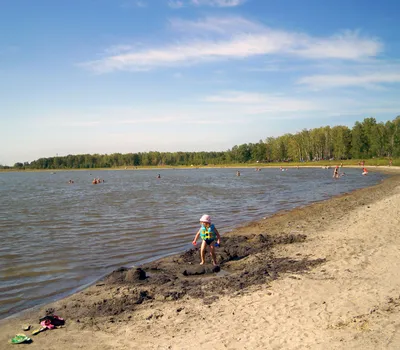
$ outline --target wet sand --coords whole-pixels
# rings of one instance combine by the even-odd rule
[[[58,329],[46,331],[32,337],[33,343],[24,346],[34,349],[195,349],[348,349],[400,349],[400,175],[394,175],[378,185],[294,210],[279,213],[269,218],[241,227],[223,236],[217,255],[221,271],[214,269],[208,256],[207,266],[200,266],[198,248],[132,269],[121,268],[89,288],[62,300],[0,322],[0,350],[15,347],[6,342],[17,333],[31,334],[21,330],[22,325],[30,324],[37,329],[39,320],[50,308],[66,320],[66,325]],[[396,174],[397,168],[387,170]]]

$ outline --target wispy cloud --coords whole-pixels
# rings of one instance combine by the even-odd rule
[[[222,125],[228,122],[237,123],[244,123],[243,119],[232,120],[231,113],[226,113],[225,105],[220,108],[210,108],[202,103],[201,105],[183,106],[179,107],[167,105],[142,108],[122,107],[97,107],[85,112],[72,111],[67,113],[63,112],[54,112],[53,116],[44,117],[43,122],[52,125],[60,125],[63,127],[77,128],[88,127],[108,130],[111,126],[117,128],[128,128],[133,125],[137,126],[153,124],[170,126],[171,125],[196,125],[203,124]],[[117,119],[109,117],[118,115]]]
[[[344,87],[366,87],[364,88],[375,87],[384,84],[400,83],[400,71],[398,70],[391,72],[365,72],[357,74],[341,75],[313,75],[300,78],[297,84],[306,85],[314,89],[320,89]]]
[[[358,32],[347,31],[337,35],[322,38],[300,33],[274,29],[266,27],[258,23],[249,21],[240,17],[232,18],[208,18],[202,21],[181,21],[177,20],[171,21],[172,27],[181,30],[184,26],[197,31],[218,33],[217,38],[205,38],[199,35],[192,35],[181,39],[179,43],[170,44],[160,47],[149,47],[144,49],[130,50],[123,53],[112,55],[105,53],[105,57],[81,65],[98,73],[102,73],[120,70],[145,70],[160,67],[173,66],[185,64],[189,65],[219,60],[238,59],[264,55],[278,55],[295,56],[310,59],[334,59],[357,60],[378,55],[382,49],[381,43],[375,38],[362,37]],[[235,31],[230,30],[237,27]]]
[[[206,6],[225,7],[235,7],[243,4],[246,0],[191,0],[191,4],[192,3],[197,6],[201,6],[205,5]]]
[[[123,8],[131,8],[136,7],[143,8],[147,7],[147,2],[143,0],[128,0],[124,2],[120,5]]]
[[[219,94],[208,96],[203,100],[207,102],[230,104],[235,104],[237,109],[238,105],[242,107],[243,113],[250,114],[264,114],[270,112],[279,112],[310,111],[322,109],[316,102],[303,99],[298,99],[277,95],[252,92],[238,91],[228,91]]]
[[[228,36],[228,35],[246,33],[261,33],[265,30],[265,26],[257,22],[249,20],[245,18],[237,16],[230,16],[228,17],[208,17],[197,20],[187,20],[179,18],[174,18],[169,20],[170,28],[176,31],[198,35],[209,33]]]
[[[185,6],[184,2],[179,0],[169,0],[168,2],[168,6],[172,8],[177,9],[181,8]]]
[[[181,8],[187,6],[201,6],[222,7],[235,7],[243,4],[246,0],[169,0],[168,5],[172,8]]]
[[[362,38],[357,31],[344,31],[346,32],[326,38],[313,38],[302,35],[297,38],[301,42],[299,46],[294,48],[289,48],[289,52],[293,49],[292,53],[307,58],[315,59],[326,58],[346,59],[353,60],[368,57],[372,57],[378,54],[382,49],[381,43],[375,38]]]

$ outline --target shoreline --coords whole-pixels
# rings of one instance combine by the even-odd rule
[[[124,270],[117,270],[91,286],[77,293],[53,303],[23,312],[0,321],[0,345],[17,333],[21,333],[21,324],[30,323],[36,326],[36,319],[43,316],[46,308],[53,307],[60,316],[66,318],[68,324],[61,329],[43,333],[35,337],[31,345],[34,349],[47,348],[50,344],[68,346],[68,336],[77,340],[94,331],[106,339],[110,329],[115,331],[120,324],[126,327],[137,327],[137,321],[141,320],[146,326],[142,331],[147,334],[147,325],[154,332],[152,324],[164,318],[167,313],[182,318],[183,312],[194,301],[206,310],[231,298],[244,298],[263,289],[268,289],[270,285],[287,277],[287,275],[302,276],[328,263],[326,257],[308,256],[298,259],[303,254],[300,250],[293,256],[279,256],[283,252],[293,250],[293,247],[305,245],[317,232],[326,230],[353,212],[390,196],[399,187],[400,175],[393,175],[377,185],[337,196],[329,199],[291,210],[281,211],[263,220],[252,222],[222,236],[222,246],[217,250],[223,273],[212,274],[212,267],[208,265],[203,272],[197,265],[198,251],[189,251],[164,258],[141,266],[149,277],[145,280],[140,279],[136,269]],[[110,346],[103,349],[130,349],[127,345]],[[139,339],[134,345],[149,346],[146,342],[138,343]],[[399,172],[392,168],[390,173]],[[150,339],[151,332],[146,336]],[[169,344],[174,344],[173,338]],[[186,269],[186,276],[182,275]]]
[[[89,171],[93,172],[100,171],[131,171],[152,170],[156,170],[160,171],[165,170],[185,170],[190,169],[194,170],[205,169],[252,169],[256,168],[263,169],[276,169],[282,167],[290,169],[305,168],[319,168],[328,166],[331,170],[337,163],[321,163],[317,165],[299,164],[299,165],[287,163],[271,163],[271,165],[264,163],[256,164],[243,165],[243,164],[224,165],[176,166],[152,166],[154,167],[141,166],[137,167],[133,166],[109,168],[82,168],[60,169],[0,169],[0,173],[26,173],[47,172],[54,173],[82,171]],[[391,173],[400,171],[400,166],[379,165],[367,164],[364,166],[370,170],[383,172],[387,171]],[[346,164],[340,169],[351,168],[362,168],[363,166],[355,164]]]

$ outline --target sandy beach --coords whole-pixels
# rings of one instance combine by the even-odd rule
[[[231,349],[400,349],[400,171],[391,168],[392,176],[380,184],[294,210],[278,213],[273,216],[236,229],[223,237],[217,255],[222,271],[216,272],[208,258],[206,266],[199,266],[198,248],[132,269],[121,268],[89,288],[62,300],[21,314],[15,317],[0,321],[0,349],[9,349],[20,346],[32,349]],[[30,336],[31,331],[22,331],[21,326],[29,324],[34,329],[39,327],[38,320],[51,309],[66,320],[65,326],[31,336],[33,342],[28,345],[10,345],[7,341],[19,332]]]

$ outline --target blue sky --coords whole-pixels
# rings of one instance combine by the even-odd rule
[[[334,1],[308,0],[121,0],[2,0],[0,4],[0,164],[6,165],[57,155],[122,152],[226,150],[240,144],[325,125],[353,125],[355,121],[371,116],[380,121],[393,120],[400,112],[400,31],[398,25],[399,1],[338,0]]]

